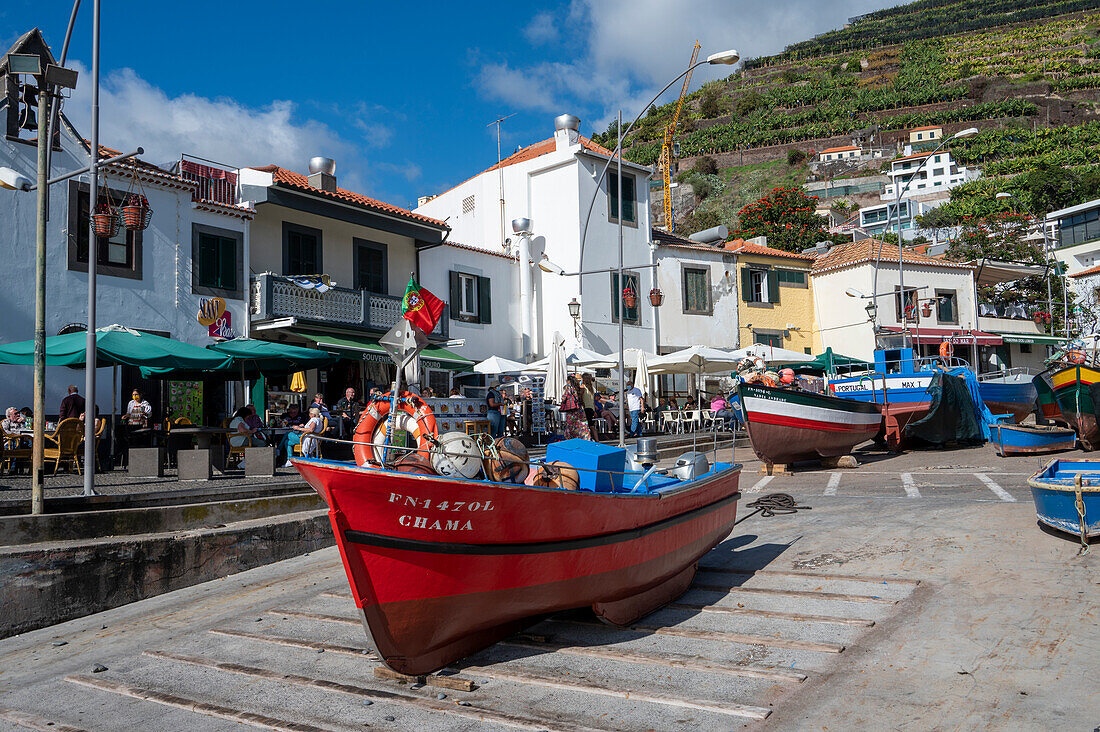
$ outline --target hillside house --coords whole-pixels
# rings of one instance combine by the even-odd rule
[[[1054,237],[1051,243],[1054,255],[1065,267],[1066,273],[1071,276],[1100,264],[1100,198],[1084,203],[1050,212],[1045,219],[1046,225],[1056,227]]]
[[[738,348],[738,307],[736,255],[728,250],[695,242],[658,229],[652,231],[656,260],[660,265],[657,271],[657,285],[664,296],[664,303],[656,310],[658,322],[658,352],[664,354],[702,343],[719,348]]]
[[[937,147],[942,141],[943,137],[943,130],[941,126],[932,125],[913,128],[909,131],[908,144],[905,149],[907,155],[913,152],[919,152],[925,149]]]
[[[854,160],[859,158],[861,154],[861,148],[857,146],[852,145],[850,146],[844,146],[828,148],[821,151],[818,157],[818,162],[828,162],[840,160]]]
[[[638,295],[635,308],[622,308],[625,345],[653,351],[657,346],[654,313],[646,295],[655,284],[652,262],[650,207],[647,200],[652,169],[623,160],[623,201],[620,207],[616,169],[612,167],[596,192],[596,182],[612,152],[580,135],[578,118],[564,114],[555,120],[554,136],[525,147],[451,189],[421,201],[415,213],[448,222],[453,240],[478,249],[511,255],[517,253],[519,241],[510,223],[518,218],[531,220],[530,263],[517,263],[513,283],[493,282],[493,290],[511,292],[510,309],[500,313],[501,320],[521,324],[513,347],[495,353],[529,361],[547,354],[555,332],[599,353],[618,351],[618,322],[623,289],[630,288]],[[532,283],[531,324],[521,323],[519,288],[520,266],[529,268]],[[618,266],[618,222],[622,213],[624,281],[620,284],[617,272],[608,271]],[[576,328],[567,304],[574,298],[582,304],[579,324]],[[583,245],[584,219],[595,194],[595,203]],[[559,272],[587,274],[563,277]]]
[[[904,194],[909,196],[927,193],[942,193],[960,184],[978,178],[981,172],[958,166],[952,159],[949,151],[945,150],[934,153],[916,153],[893,160],[889,171],[890,181],[885,187],[881,196],[883,201],[892,201],[895,197],[895,186],[905,187],[912,180]],[[920,168],[920,174],[916,172]]]

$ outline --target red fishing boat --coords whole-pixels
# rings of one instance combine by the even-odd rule
[[[526,626],[543,614],[589,606],[609,624],[627,624],[681,595],[693,580],[696,561],[728,535],[735,520],[740,465],[719,463],[711,466],[699,452],[680,459],[694,469],[685,479],[628,469],[624,450],[577,439],[551,444],[546,463],[564,459],[577,468],[575,490],[406,472],[388,467],[306,458],[293,460],[300,473],[327,502],[333,529],[353,594],[371,644],[389,667],[405,674],[422,674],[436,670]]]

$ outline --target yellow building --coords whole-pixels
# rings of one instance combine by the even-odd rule
[[[727,243],[724,248],[736,254],[737,281],[739,291],[738,310],[740,347],[758,343],[784,348],[808,354],[820,352],[820,339],[815,326],[812,286],[810,271],[814,261],[813,257],[771,248],[761,244],[738,239]]]

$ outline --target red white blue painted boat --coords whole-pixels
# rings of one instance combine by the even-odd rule
[[[1100,461],[1053,459],[1028,481],[1033,497],[1038,521],[1054,529],[1080,537],[1083,524],[1085,539],[1100,536]],[[1081,501],[1081,512],[1077,507],[1078,496]]]
[[[1029,454],[1042,454],[1075,449],[1076,444],[1076,434],[1072,429],[1054,426],[1003,424],[990,425],[991,441],[996,447],[998,454],[1002,456]]]
[[[875,438],[879,434],[882,423],[880,408],[876,404],[792,389],[740,383],[738,389],[747,429],[754,452],[766,464],[786,464],[805,460],[846,455],[857,445]]]
[[[436,670],[518,630],[541,614],[589,606],[605,621],[626,625],[680,595],[693,580],[696,561],[728,535],[735,520],[740,466],[718,463],[707,473],[688,482],[655,475],[640,487],[641,474],[625,471],[608,485],[582,471],[579,491],[405,473],[335,461],[305,458],[292,460],[301,474],[327,502],[337,545],[370,642],[388,666],[402,673],[421,674]],[[567,441],[553,444],[558,455],[569,455],[571,441]]]

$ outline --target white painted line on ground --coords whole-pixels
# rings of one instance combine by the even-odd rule
[[[913,477],[911,473],[900,473],[906,495],[911,498],[921,498],[921,495],[915,484]]]
[[[988,488],[1002,500],[1008,502],[1015,502],[1016,500],[1013,496],[984,473],[974,473],[974,476],[987,486]]]
[[[745,492],[754,493],[760,492],[769,483],[773,480],[775,476],[768,475],[770,476],[764,476],[753,485],[745,490]]]
[[[823,495],[835,496],[837,493],[837,488],[840,482],[843,473],[833,472],[831,475]]]

